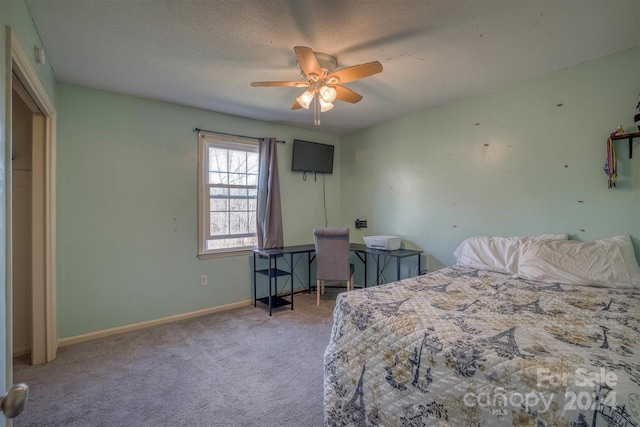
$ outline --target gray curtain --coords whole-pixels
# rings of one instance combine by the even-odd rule
[[[258,184],[257,227],[258,249],[265,249],[284,247],[283,236],[281,201],[277,156],[277,142],[275,138],[261,138],[259,144],[259,153],[260,158]]]

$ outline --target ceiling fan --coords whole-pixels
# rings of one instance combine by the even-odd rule
[[[383,68],[381,63],[377,61],[352,66],[335,71],[337,64],[336,57],[320,52],[314,52],[311,48],[297,45],[294,49],[303,81],[286,81],[252,82],[251,87],[291,87],[306,88],[305,92],[298,97],[290,109],[294,110],[302,108],[307,109],[313,102],[314,110],[314,125],[320,125],[319,113],[331,110],[334,106],[333,101],[339,100],[351,103],[356,103],[363,99],[361,95],[346,87],[342,86],[342,84],[361,79],[381,72]]]

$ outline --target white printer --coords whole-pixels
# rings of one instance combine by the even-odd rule
[[[398,236],[384,235],[378,235],[374,236],[365,236],[363,237],[365,244],[368,248],[384,250],[395,250],[399,249],[401,245],[401,241]]]

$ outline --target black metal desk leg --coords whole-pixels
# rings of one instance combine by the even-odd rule
[[[364,269],[364,286],[366,289],[367,285],[367,256],[366,252],[362,255],[364,255],[364,259],[363,263]]]
[[[257,286],[256,281],[257,277],[256,270],[257,270],[256,263],[256,254],[254,251],[253,256],[253,281],[254,299],[253,303],[254,307],[257,307],[257,292],[256,294]]]
[[[278,257],[275,257],[274,260],[274,290],[275,296],[274,294],[274,299],[277,299],[277,288],[278,290],[277,283],[278,276],[277,261]],[[272,305],[270,301],[270,316],[272,311],[273,303]]]
[[[311,252],[309,252],[307,253],[308,257],[308,293],[311,294]]]
[[[396,257],[397,263],[397,276],[396,280],[400,280],[401,276],[401,259],[400,257]]]
[[[269,255],[268,260],[268,264],[269,262],[267,274],[269,286],[269,295],[268,299],[269,303],[269,314],[271,317],[272,301],[272,293],[271,289],[272,271],[271,262],[271,258]]]
[[[291,273],[290,277],[291,283],[291,291],[290,295],[291,303],[291,310],[295,309],[294,308],[293,306],[294,302],[294,282],[294,276],[295,278],[293,263],[293,254],[290,254],[290,263]]]
[[[376,285],[377,287],[380,283],[380,265],[379,260],[380,256],[378,253],[376,256]]]

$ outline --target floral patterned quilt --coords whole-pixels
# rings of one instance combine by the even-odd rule
[[[640,290],[603,288],[534,282],[499,274],[455,266],[424,275],[372,288],[360,289],[338,295],[331,338],[324,357],[324,398],[325,426],[639,426],[640,420]]]

